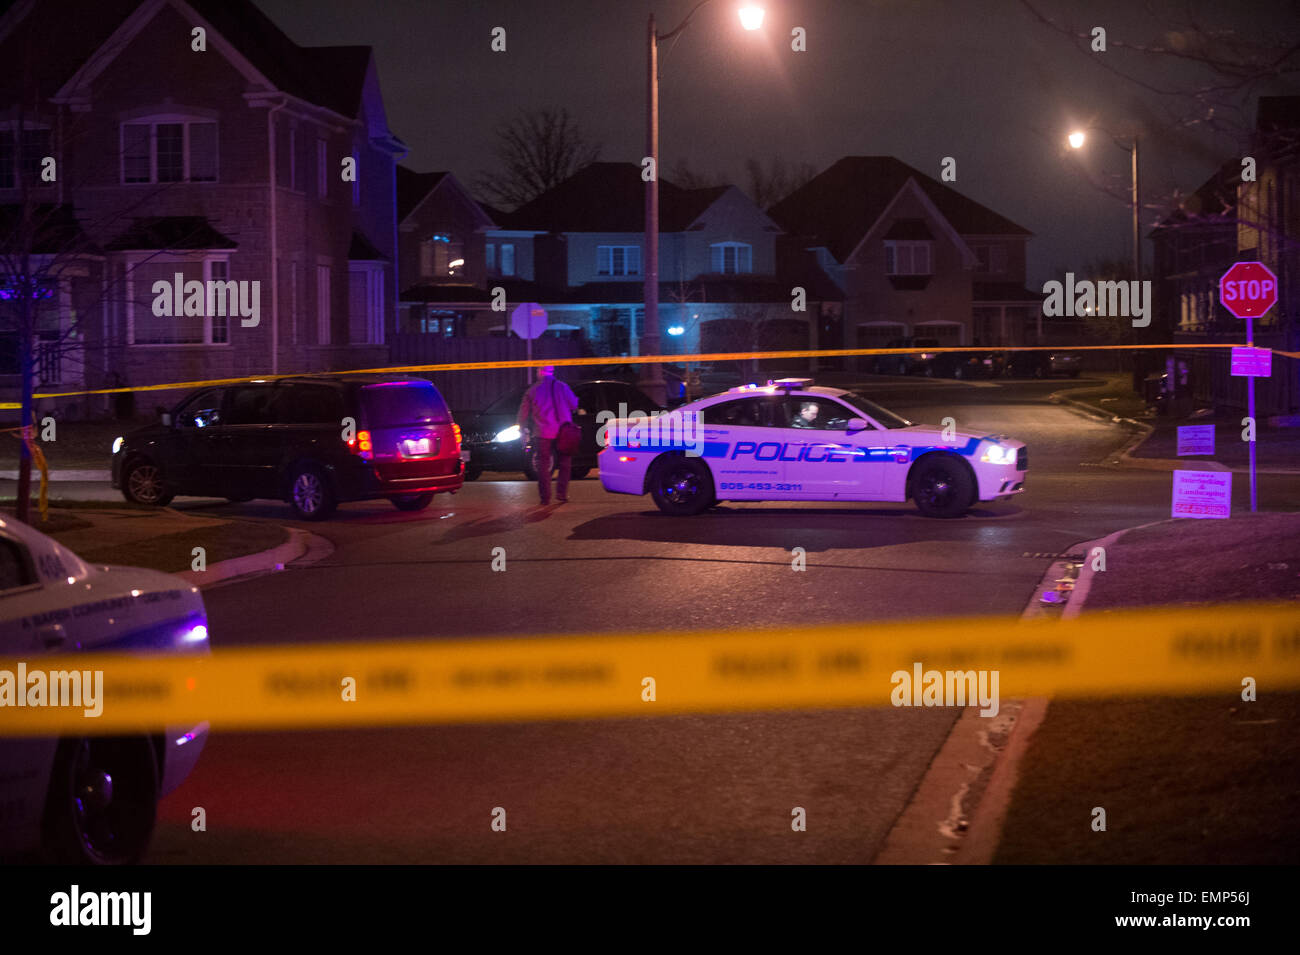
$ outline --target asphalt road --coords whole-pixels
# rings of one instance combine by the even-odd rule
[[[1044,556],[1115,530],[1168,517],[1170,474],[1097,468],[1128,433],[1043,401],[1061,383],[983,384],[876,381],[869,390],[882,404],[918,421],[954,416],[959,430],[1011,434],[1031,449],[1027,491],[1010,502],[984,505],[955,522],[925,519],[909,505],[733,504],[694,518],[663,517],[648,499],[606,494],[595,477],[572,485],[570,504],[539,509],[534,487],[521,480],[480,480],[417,515],[398,512],[385,502],[345,505],[334,520],[309,527],[335,544],[334,554],[314,565],[207,590],[213,646],[613,631],[775,626],[982,614],[1020,615],[1050,560]],[[952,709],[882,709],[274,734],[214,734],[193,777],[162,803],[152,862],[870,862],[957,717]],[[233,517],[287,521],[287,508],[270,501],[213,509]],[[1293,480],[1261,478],[1262,507],[1294,500]],[[792,571],[791,547],[807,551],[807,572]],[[807,832],[791,831],[791,810],[807,810]],[[191,811],[206,809],[207,832],[191,831]],[[506,832],[490,829],[494,807],[506,808]],[[506,572],[491,570],[493,548],[505,548]]]

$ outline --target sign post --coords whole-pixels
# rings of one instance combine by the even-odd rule
[[[1219,283],[1220,301],[1237,318],[1246,320],[1246,347],[1254,352],[1253,331],[1253,318],[1264,315],[1278,300],[1278,285],[1276,275],[1260,261],[1236,262],[1222,276]],[[1250,491],[1250,509],[1253,514],[1257,509],[1257,482],[1255,437],[1258,433],[1255,418],[1255,377],[1267,377],[1272,367],[1264,369],[1249,362],[1239,362],[1234,354],[1232,375],[1247,377],[1248,407],[1252,438],[1249,449]]]
[[[546,330],[548,323],[547,313],[538,303],[522,303],[513,310],[511,320],[511,329],[521,338],[525,339],[527,343],[526,357],[530,362],[533,358],[532,347],[534,339],[539,337]],[[527,379],[530,383],[535,377],[535,369],[530,367],[527,371]]]

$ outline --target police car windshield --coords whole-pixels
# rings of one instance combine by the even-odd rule
[[[849,392],[839,397],[847,403],[868,415],[886,429],[897,429],[912,426],[913,422],[898,415],[855,393]]]

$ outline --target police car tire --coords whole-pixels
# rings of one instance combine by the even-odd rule
[[[463,476],[463,480],[468,481],[472,481],[477,480],[482,474],[484,470],[480,467],[471,467],[467,466],[464,471]]]
[[[42,853],[53,863],[71,865],[125,865],[137,863],[146,852],[153,832],[160,786],[159,772],[152,743],[145,737],[94,737],[60,739],[52,768],[42,827]],[[87,796],[96,782],[101,787]]]
[[[920,461],[911,479],[913,499],[919,511],[927,517],[944,518],[961,517],[975,501],[975,485],[973,477],[964,463],[947,455],[933,455]],[[932,484],[943,484],[943,489],[933,488]]]
[[[651,494],[657,506],[663,513],[675,516],[691,516],[704,512],[716,503],[715,490],[711,473],[706,465],[697,459],[676,455],[665,455],[654,464],[650,479]],[[679,487],[676,493],[670,485],[693,485],[693,488]]]
[[[426,509],[432,502],[435,496],[435,492],[426,492],[417,494],[398,495],[389,499],[398,510],[410,512],[416,512]]]

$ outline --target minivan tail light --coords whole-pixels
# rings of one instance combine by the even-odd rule
[[[462,430],[459,424],[453,422],[452,426],[455,442],[458,450],[462,442]]]
[[[355,450],[363,460],[370,460],[373,455],[373,446],[371,433],[367,430],[362,430],[357,432],[354,441],[349,442],[349,446],[355,446]]]

